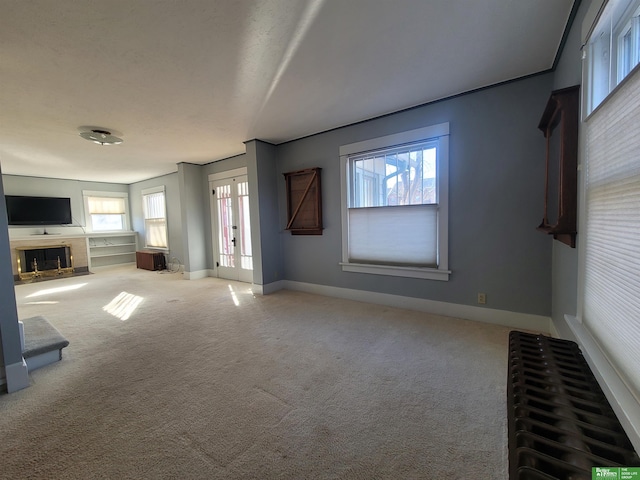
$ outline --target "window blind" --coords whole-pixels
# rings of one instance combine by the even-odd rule
[[[370,208],[349,208],[349,261],[355,263],[369,263],[437,267],[437,221],[438,209],[437,205],[413,205],[409,206],[374,207]]]
[[[118,214],[122,215],[125,214],[125,198],[119,197],[87,197],[89,212],[91,214]]]
[[[145,221],[145,232],[146,246],[164,248],[167,246],[167,231],[165,219],[149,219]]]
[[[585,265],[583,322],[635,397],[640,400],[640,127],[640,69],[636,71],[614,92],[586,122],[587,144],[586,200]]]
[[[155,192],[157,193],[145,194],[144,197],[144,209],[145,219],[150,219],[165,218],[165,196],[164,192]]]
[[[166,219],[165,196],[164,190],[158,192],[143,194],[143,204],[145,220],[145,238],[146,246],[163,248],[167,248],[167,228]]]

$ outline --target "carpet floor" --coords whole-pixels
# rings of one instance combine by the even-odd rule
[[[211,278],[187,281],[179,274],[163,274],[126,266],[104,269],[93,275],[15,286],[20,318],[42,315],[70,341],[61,361],[30,373],[31,387],[15,393],[0,395],[0,478],[129,479],[503,479],[507,477],[506,397],[508,328],[499,326],[284,290],[267,296],[254,296],[247,284]]]

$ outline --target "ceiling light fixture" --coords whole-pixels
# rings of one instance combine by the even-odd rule
[[[115,145],[120,144],[124,141],[120,138],[112,135],[110,131],[102,129],[93,129],[89,131],[84,131],[80,133],[80,136],[85,139],[101,145]]]

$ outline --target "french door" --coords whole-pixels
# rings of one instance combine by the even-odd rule
[[[210,181],[210,189],[212,193],[212,210],[214,230],[213,234],[214,256],[218,277],[252,283],[253,279],[253,265],[251,241],[249,206],[249,188],[246,174],[232,177]]]

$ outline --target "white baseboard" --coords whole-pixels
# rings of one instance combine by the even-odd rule
[[[183,273],[183,278],[187,280],[195,280],[205,278],[212,276],[215,276],[214,271],[215,270],[211,270],[208,269],[204,270],[200,270],[191,272],[185,271]]]
[[[171,272],[172,273],[184,273],[184,265],[183,265],[179,263],[172,263],[167,261],[166,266],[167,271]]]
[[[565,321],[575,336],[585,358],[615,413],[636,451],[640,451],[640,403],[619,375],[587,328],[575,316],[565,315]]]
[[[28,373],[28,368],[24,359],[21,361],[4,367],[5,373],[5,382],[7,386],[7,392],[10,393],[29,387],[30,383]]]
[[[282,280],[263,285],[252,284],[251,288],[253,293],[257,295],[267,295],[286,288],[284,285],[285,281]]]
[[[55,350],[47,352],[25,359],[29,373],[37,369],[51,364],[57,362],[61,360],[61,350]]]
[[[551,319],[550,326],[550,335],[555,338],[559,338],[561,337],[559,332],[556,327],[554,322]]]
[[[552,318],[544,316],[493,309],[403,296],[306,283],[285,280],[268,284],[270,294],[279,289],[285,289],[301,291],[309,293],[407,309],[412,310],[506,326],[514,328],[534,331],[547,334],[551,332]]]
[[[18,321],[19,331],[21,347],[21,352],[24,352],[25,348],[24,331],[24,324],[22,321]]]

